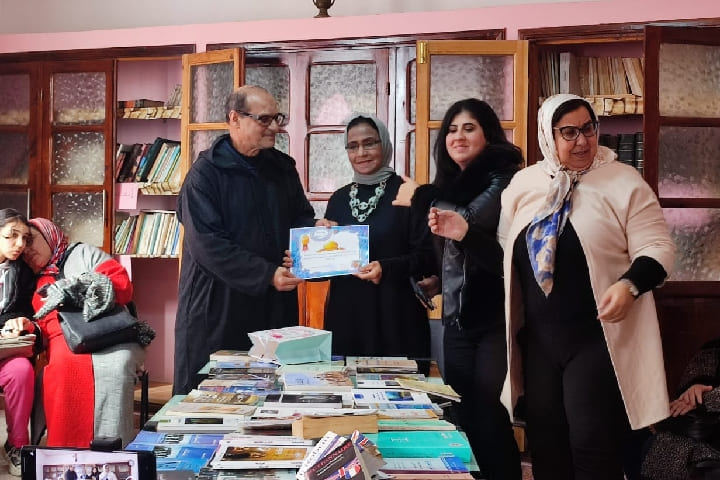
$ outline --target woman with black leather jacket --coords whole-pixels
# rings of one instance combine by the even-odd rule
[[[434,236],[440,259],[443,323],[443,374],[445,379],[463,398],[453,409],[453,416],[467,435],[480,468],[487,479],[521,479],[519,455],[507,412],[500,403],[500,394],[507,368],[504,314],[503,309],[502,250],[495,238],[499,219],[501,194],[523,162],[521,150],[507,140],[496,113],[486,102],[475,99],[465,99],[454,103],[445,114],[434,149],[438,172],[432,184],[419,186],[408,178],[402,185],[394,204],[409,206],[425,213],[431,220],[438,210],[454,210],[466,218],[468,229],[456,238]],[[426,281],[423,286],[431,296],[437,292],[437,288]]]

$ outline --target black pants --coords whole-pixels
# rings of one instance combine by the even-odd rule
[[[587,479],[610,480],[623,480],[623,452],[630,434],[629,425],[605,341],[600,331],[591,335],[557,342],[558,337],[528,335],[525,347],[525,393],[528,435],[534,476],[535,480],[583,480]]]
[[[500,394],[507,370],[505,330],[504,323],[491,330],[475,331],[468,329],[459,330],[456,325],[445,326],[444,338],[445,381],[463,397],[459,404],[453,404],[452,414],[462,430],[466,433],[476,459],[485,478],[495,480],[519,480],[521,476],[519,452],[514,438],[508,413],[500,401]]]

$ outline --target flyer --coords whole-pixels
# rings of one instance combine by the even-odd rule
[[[293,262],[292,273],[300,278],[306,279],[327,277],[351,274],[357,271],[359,267],[369,263],[369,227],[365,225],[350,225],[346,226],[294,228],[290,230],[290,251]]]

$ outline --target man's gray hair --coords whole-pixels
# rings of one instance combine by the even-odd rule
[[[246,112],[247,106],[247,99],[248,95],[254,92],[261,91],[271,95],[266,89],[256,85],[244,85],[232,92],[227,98],[225,107],[226,115],[226,121],[229,121],[230,112],[233,110],[240,112]]]

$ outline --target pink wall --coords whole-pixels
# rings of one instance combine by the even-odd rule
[[[517,39],[517,29],[570,25],[588,25],[592,24],[720,17],[720,3],[716,0],[694,0],[687,2],[677,2],[673,0],[600,0],[587,2],[520,5],[439,12],[406,13],[350,17],[337,17],[227,23],[79,32],[40,34],[0,35],[0,52],[13,52],[172,44],[195,43],[198,51],[205,51],[205,44],[382,36],[402,34],[507,28],[507,39]]]

